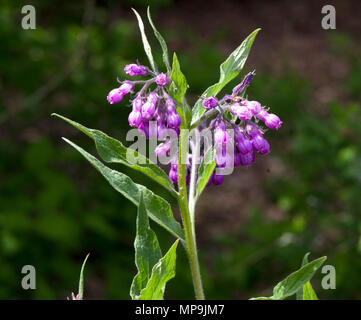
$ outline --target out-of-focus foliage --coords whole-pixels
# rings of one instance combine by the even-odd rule
[[[122,67],[137,58],[142,62],[146,61],[136,21],[130,10],[129,5],[139,6],[144,15],[144,1],[129,1],[119,5],[119,16],[110,14],[109,8],[115,2],[105,1],[97,5],[86,32],[82,25],[84,2],[34,1],[37,12],[37,30],[21,30],[21,1],[2,1],[0,12],[0,229],[0,298],[63,299],[76,289],[80,264],[87,253],[92,252],[87,265],[84,298],[128,299],[130,285],[135,272],[133,244],[135,235],[136,208],[113,190],[89,164],[59,138],[65,136],[94,152],[94,146],[90,141],[61,121],[49,116],[54,112],[62,114],[93,128],[97,128],[125,142],[129,104],[125,101],[115,106],[108,105],[105,98],[109,90],[116,86],[116,77],[123,78]],[[313,84],[286,65],[278,75],[266,70],[259,71],[247,93],[251,97],[258,97],[283,119],[284,125],[272,143],[273,148],[270,156],[278,159],[286,169],[283,175],[266,177],[264,188],[269,203],[283,212],[282,220],[265,220],[257,203],[253,203],[248,222],[239,226],[239,232],[230,234],[226,230],[199,249],[207,298],[248,298],[252,296],[271,295],[274,284],[299,267],[299,260],[310,250],[313,258],[328,255],[327,263],[335,266],[337,273],[337,289],[325,291],[320,286],[322,274],[315,274],[312,284],[319,298],[360,298],[361,238],[360,210],[361,158],[361,107],[360,103],[361,69],[360,54],[352,53],[353,38],[335,33],[327,43],[332,54],[347,60],[351,66],[344,82],[340,84],[346,100],[330,100],[327,105],[327,112],[315,113]],[[218,50],[215,44],[226,37],[227,33],[216,33],[210,42],[201,40],[198,34],[185,30],[159,29],[167,40],[170,53],[178,39],[186,39],[193,50],[177,50],[177,54],[195,100],[204,89],[217,81],[218,67],[226,55]],[[191,298],[193,290],[184,251],[178,247],[176,277],[167,288],[167,298]],[[37,289],[25,291],[21,287],[21,267],[27,264],[35,265],[37,273]],[[120,170],[160,194],[163,189],[141,175],[119,165]],[[153,223],[164,253],[174,240]],[[172,1],[155,1],[153,19],[157,26],[157,7],[172,10]],[[162,60],[161,49],[152,52],[159,65]],[[88,35],[84,45],[78,38]],[[152,48],[158,44],[153,37]]]

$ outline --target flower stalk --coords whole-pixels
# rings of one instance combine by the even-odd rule
[[[180,210],[185,233],[186,243],[186,249],[189,261],[192,277],[196,300],[205,300],[200,272],[197,250],[195,233],[194,230],[194,219],[191,218],[191,214],[188,202],[187,190],[186,181],[186,165],[182,158],[182,150],[186,150],[188,147],[188,134],[185,130],[181,130],[180,134],[179,145],[178,177],[179,194],[178,199],[179,206]]]

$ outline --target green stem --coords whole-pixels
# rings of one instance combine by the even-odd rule
[[[188,146],[188,134],[187,130],[181,130],[180,135],[179,149],[178,170],[178,182],[179,192],[178,201],[182,218],[185,233],[186,243],[187,247],[186,248],[190,266],[195,294],[197,300],[203,300],[205,299],[204,295],[198,259],[195,235],[193,231],[194,227],[192,224],[191,217],[188,205],[187,195],[186,178],[186,166],[185,157],[182,153],[182,150],[187,150]]]

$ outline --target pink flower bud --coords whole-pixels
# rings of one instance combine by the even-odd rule
[[[146,66],[144,66],[136,64],[129,64],[125,66],[124,70],[127,75],[132,76],[143,76],[148,74],[149,70]]]
[[[142,110],[143,101],[142,98],[138,97],[134,99],[132,103],[133,110],[140,111]]]
[[[143,118],[148,120],[151,119],[154,115],[156,110],[156,106],[157,100],[158,98],[156,93],[152,92],[148,95],[147,102],[143,104],[142,109],[142,114]]]
[[[163,87],[167,85],[169,81],[169,80],[166,74],[162,73],[161,73],[156,76],[155,81],[157,85]]]
[[[178,114],[179,113],[173,112],[167,114],[167,124],[169,128],[178,128],[180,125],[181,124],[181,120]]]
[[[170,149],[170,140],[168,140],[165,142],[160,144],[155,148],[155,152],[158,157],[165,157],[169,155]]]
[[[252,138],[252,143],[254,150],[255,150],[261,154],[266,154],[270,152],[270,148],[269,144],[260,133]]]
[[[173,164],[172,163],[171,168],[169,172],[169,176],[170,180],[174,183],[177,183],[178,181],[178,166],[177,164]]]
[[[110,91],[107,97],[108,102],[111,104],[117,103],[121,101],[123,99],[124,95],[125,94],[118,89],[120,88],[117,88]]]
[[[261,104],[257,101],[247,101],[245,104],[248,108],[252,114],[253,116],[258,114],[262,109],[262,108]]]
[[[216,107],[218,103],[218,100],[214,97],[208,97],[203,100],[202,105],[205,109],[209,109],[208,110]]]
[[[129,114],[128,121],[131,127],[138,127],[139,125],[142,121],[142,115],[140,111],[134,110]]]
[[[265,117],[264,121],[266,126],[271,129],[276,130],[277,130],[281,127],[282,123],[282,122],[278,116],[274,114],[267,114]]]

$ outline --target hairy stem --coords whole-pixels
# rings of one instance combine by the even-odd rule
[[[188,206],[186,180],[186,165],[185,160],[183,155],[182,157],[182,150],[186,154],[185,150],[187,150],[188,146],[188,134],[185,130],[181,130],[180,137],[179,148],[178,171],[178,180],[179,192],[178,201],[182,218],[185,234],[187,248],[186,249],[189,261],[192,277],[196,300],[205,300],[203,290],[198,259],[195,235],[193,231],[194,227],[192,223],[189,207]]]

